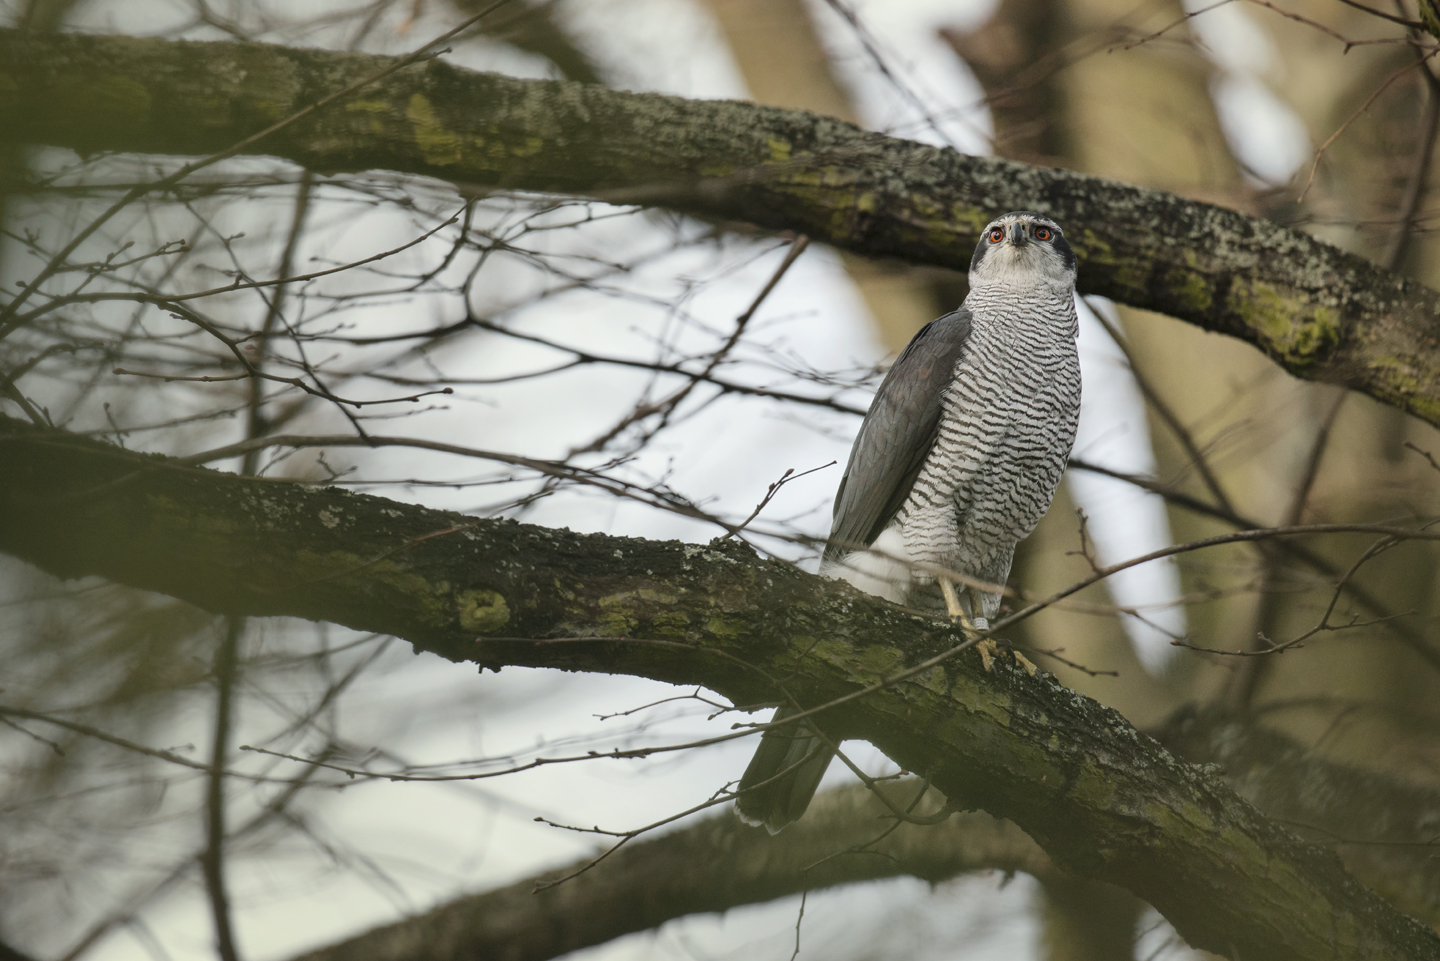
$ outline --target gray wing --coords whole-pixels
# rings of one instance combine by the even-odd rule
[[[902,507],[939,434],[943,396],[971,330],[971,313],[962,309],[943,316],[926,325],[905,348],[884,379],[864,419],[836,495],[830,541],[825,553],[827,561],[873,543]]]

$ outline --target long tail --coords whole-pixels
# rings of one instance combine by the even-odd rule
[[[772,836],[803,815],[833,757],[833,750],[801,721],[793,726],[767,729],[739,784],[740,795],[736,799],[737,814],[748,824],[764,825]],[[780,707],[771,721],[781,721],[796,712],[793,708]]]

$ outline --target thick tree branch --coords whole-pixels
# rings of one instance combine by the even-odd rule
[[[1063,221],[1082,262],[1080,289],[1248,340],[1297,376],[1345,384],[1440,425],[1440,295],[1306,235],[1220,208],[1092,177],[945,150],[865,132],[832,118],[750,104],[631,94],[586,84],[513,80],[431,61],[410,66],[268,139],[255,149],[322,171],[385,169],[435,176],[463,185],[553,192],[675,207],[705,216],[791,229],[846,249],[964,269],[980,229],[995,213],[1020,207],[1042,210]],[[387,58],[256,45],[0,32],[0,128],[7,139],[65,146],[85,152],[109,150],[196,155],[221,150],[389,63]]]
[[[66,578],[90,574],[163,592],[224,614],[301,616],[394,635],[453,660],[630,674],[707,687],[744,704],[790,695],[809,708],[868,687],[958,642],[955,630],[722,541],[708,546],[574,533],[456,515],[331,489],[315,490],[215,473],[0,418],[0,548]],[[1124,886],[1161,911],[1192,944],[1246,957],[1440,958],[1440,939],[1350,877],[1335,854],[1301,841],[1204,772],[1178,761],[1111,710],[1002,661],[991,675],[969,654],[816,715],[828,735],[868,739],[901,765],[924,775],[959,808],[980,808],[1018,823],[1066,871]]]
[[[831,886],[905,875],[935,881],[976,870],[1024,871],[1052,886],[1076,883],[1057,870],[1035,843],[1014,825],[979,813],[959,815],[934,826],[894,825],[885,807],[858,784],[819,794],[803,820],[773,839],[726,814],[656,839],[637,842],[566,885],[536,891],[537,883],[581,869],[583,861],[495,890],[455,900],[439,908],[307,954],[296,961],[454,961],[471,957],[540,961],[694,913],[713,912]],[[1411,912],[1433,924],[1440,921],[1440,863],[1433,857],[1440,823],[1440,796],[1387,776],[1328,761],[1285,736],[1236,718],[1184,709],[1159,732],[1164,744],[1187,761],[1220,765],[1224,780],[1264,811],[1320,843],[1335,847],[1351,870]],[[913,781],[882,786],[902,808],[914,794]]]
[[[830,886],[908,875],[934,882],[976,870],[1023,871],[1045,879],[1061,876],[1038,846],[1016,826],[980,813],[958,815],[929,828],[903,824],[871,846],[894,822],[885,818],[885,808],[859,784],[818,795],[803,820],[777,837],[743,824],[729,812],[676,832],[626,848],[570,882],[536,892],[536,883],[581,867],[584,862],[488,892],[459,899],[434,910],[307,954],[295,961],[467,961],[478,957],[498,961],[542,961],[694,913],[715,912]],[[913,781],[881,788],[902,807],[916,791]]]
[[[960,814],[934,826],[895,825],[886,808],[858,783],[818,795],[802,820],[775,838],[747,826],[727,813],[662,837],[637,842],[564,885],[536,891],[536,885],[584,867],[583,861],[495,890],[461,898],[433,910],[304,955],[295,961],[454,961],[478,957],[520,961],[541,961],[694,913],[722,911],[808,890],[898,876],[912,876],[933,882],[967,872],[984,870],[1025,871],[1052,888],[1074,885],[1017,826],[981,813]],[[1440,796],[1384,775],[1328,761],[1288,737],[1234,717],[1183,709],[1159,732],[1163,743],[1187,761],[1220,765],[1224,780],[1268,814],[1337,851],[1351,870],[1416,916],[1440,924],[1440,863],[1433,857],[1440,823]],[[914,781],[881,786],[901,808],[915,794]]]
[[[436,909],[304,955],[296,961],[450,961],[478,957],[520,961],[541,961],[694,913],[722,911],[803,891],[898,876],[912,876],[933,882],[967,872],[985,870],[1024,871],[1052,886],[1073,884],[1022,830],[982,813],[960,814],[934,826],[897,825],[864,786],[857,784],[817,795],[804,819],[776,838],[748,827],[727,813],[662,837],[633,844],[567,884],[536,891],[537,884],[584,867],[583,861],[495,890],[461,898]],[[1433,924],[1440,921],[1440,864],[1434,856],[1440,821],[1440,797],[1414,785],[1324,759],[1288,737],[1234,717],[1179,711],[1159,732],[1164,745],[1190,762],[1220,765],[1224,780],[1264,811],[1321,844],[1335,847],[1351,870],[1406,909]],[[901,808],[915,795],[913,780],[881,786]]]
[[[1334,848],[1354,873],[1402,908],[1436,926],[1440,921],[1440,796],[1421,786],[1381,773],[1330,761],[1283,734],[1261,727],[1252,719],[1186,710],[1177,713],[1157,735],[1165,746],[1190,762],[1218,765],[1226,782],[1271,817],[1281,821],[1301,836]]]

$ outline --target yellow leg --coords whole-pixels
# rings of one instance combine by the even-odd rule
[[[1019,651],[1012,649],[1012,654],[1015,660],[1032,678],[1037,676],[1039,668]]]
[[[976,643],[976,649],[981,658],[983,669],[988,672],[992,672],[994,659],[1000,654],[993,639],[987,638]],[[972,587],[966,588],[972,612],[984,611],[984,602],[982,593]],[[973,617],[973,623],[977,631],[989,630],[988,619],[978,615]]]
[[[956,590],[954,583],[940,576],[938,582],[944,598],[949,616],[960,624],[967,635],[972,635],[978,632],[967,615]]]
[[[982,666],[989,672],[994,658],[999,655],[993,640],[987,638],[977,643],[976,647],[982,659]],[[1038,668],[1018,650],[1009,649],[1015,661],[1020,666],[1032,677],[1038,676]],[[984,610],[983,594],[973,588],[967,588],[972,610]],[[982,630],[989,630],[988,619],[981,617],[976,617],[974,626]]]
[[[973,637],[981,632],[972,622],[960,601],[954,583],[940,576],[938,581],[947,606],[947,611],[952,619],[958,622],[968,637]],[[997,653],[993,640],[987,638],[978,642],[976,648],[981,657],[983,669],[990,673],[993,669],[993,660]],[[973,591],[971,595],[973,603],[974,596]]]

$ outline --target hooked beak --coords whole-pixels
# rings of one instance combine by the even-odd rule
[[[1024,224],[1018,222],[1010,224],[1009,233],[1009,238],[1012,245],[1016,247],[1024,247],[1028,242],[1028,238],[1025,226]]]

